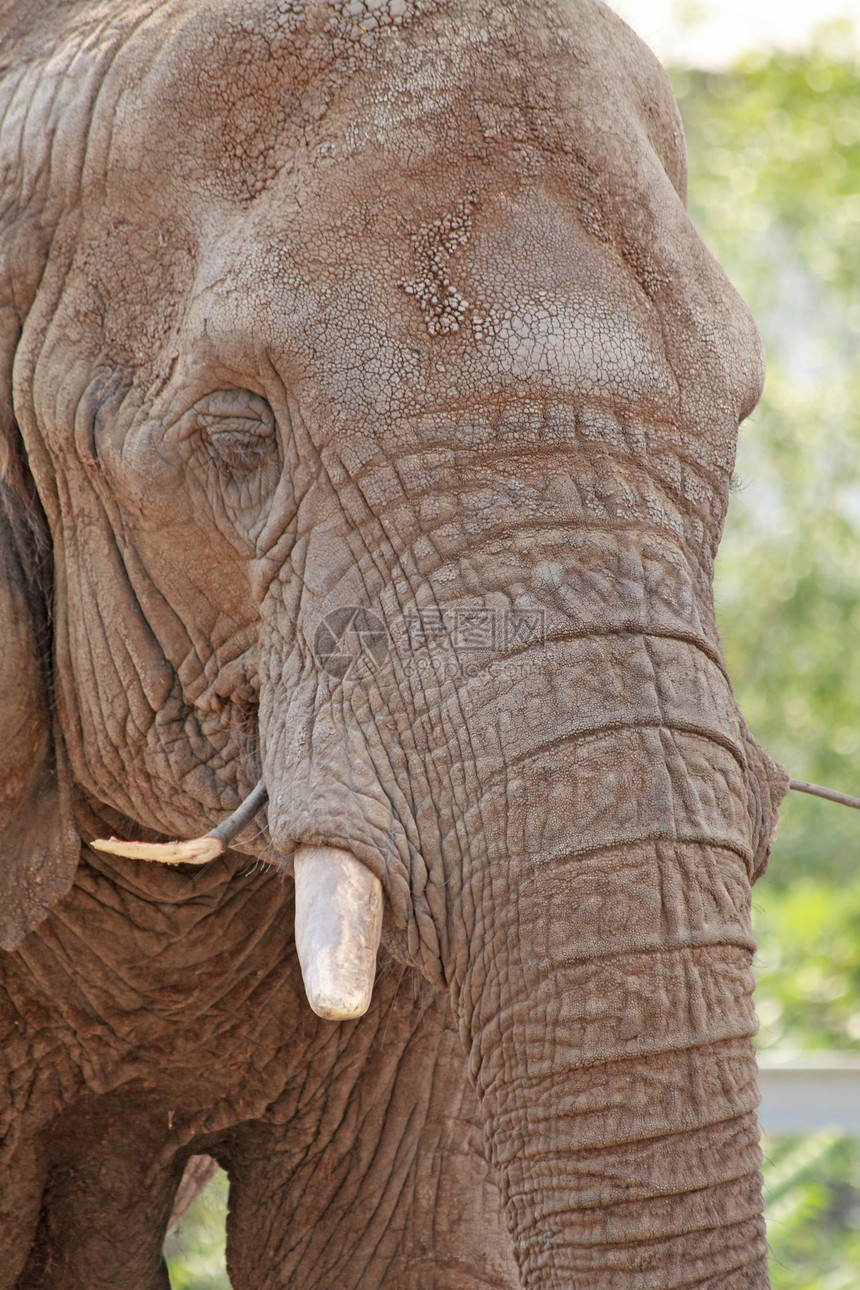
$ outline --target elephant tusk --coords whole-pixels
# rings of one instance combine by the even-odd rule
[[[169,865],[188,864],[202,865],[207,863],[221,855],[225,847],[210,834],[198,838],[182,842],[177,841],[163,844],[126,841],[113,837],[107,840],[102,839],[94,840],[91,844],[96,850],[125,858],[151,861]]]
[[[343,1020],[361,1017],[367,1010],[371,1000],[382,921],[382,883],[347,850],[324,846],[300,846],[294,856],[295,888],[295,934],[297,950],[308,1002],[316,1015],[329,1020]]]
[[[232,814],[217,827],[204,836],[181,842],[160,843],[127,842],[116,838],[95,840],[90,844],[97,850],[126,858],[146,860],[170,865],[185,864],[203,865],[218,857],[229,847],[239,834],[255,817],[266,802],[268,795],[264,784],[261,780],[248,796]]]

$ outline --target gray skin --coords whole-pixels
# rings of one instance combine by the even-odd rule
[[[597,0],[365,0],[365,6],[294,0],[32,0],[3,6],[0,286],[3,469],[0,554],[0,835],[2,839],[4,1138],[0,1284],[28,1290],[154,1290],[168,1285],[160,1248],[175,1191],[189,1156],[209,1151],[231,1174],[228,1263],[235,1289],[758,1288],[768,1285],[757,1132],[750,887],[764,867],[787,777],[752,740],[732,698],[713,615],[712,578],[740,423],[759,398],[764,367],[754,323],[686,216],[683,131],[665,74],[641,42]],[[373,1004],[360,1022],[321,1022],[305,1003],[293,942],[291,858],[301,843],[347,848],[384,883],[385,923]],[[190,839],[224,820],[263,776],[269,812],[203,873],[97,854],[95,838]],[[322,619],[350,605],[375,613],[387,632],[341,669],[317,645]],[[432,609],[449,636],[422,639]],[[505,635],[543,616],[543,636]]]

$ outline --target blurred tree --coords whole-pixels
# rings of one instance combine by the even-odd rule
[[[833,1049],[860,1051],[860,882],[843,887],[813,879],[801,879],[788,888],[765,886],[754,893],[756,933],[760,947],[756,969],[757,982],[756,1008],[760,1024],[758,1043],[761,1048],[776,1047],[795,1051]]]
[[[741,433],[736,482],[717,570],[717,605],[725,653],[739,702],[753,731],[792,774],[860,795],[860,211],[860,66],[844,52],[855,46],[844,26],[821,30],[807,56],[757,53],[723,75],[676,69],[672,74],[689,141],[691,213],[702,235],[748,303],[761,329],[768,360],[768,385],[759,407]],[[767,879],[754,893],[760,1047],[860,1049],[860,813],[791,793],[782,810],[780,834]],[[854,1290],[860,1265],[860,1142],[826,1131],[805,1140],[767,1140],[765,1180],[774,1290]]]
[[[821,30],[808,57],[771,52],[751,56],[724,75],[679,69],[672,74],[689,141],[691,213],[700,232],[746,300],[761,329],[768,360],[768,382],[762,401],[741,434],[735,490],[717,569],[717,603],[725,652],[740,704],[753,731],[794,776],[860,794],[860,293],[860,67],[839,53],[852,47],[843,25]],[[840,881],[860,871],[860,814],[792,794],[786,804],[769,880],[782,885],[803,874],[818,873]]]
[[[860,1198],[860,1143],[827,1129],[804,1138],[766,1137],[763,1144],[766,1158],[763,1172],[768,1208],[768,1235],[771,1248],[770,1271],[773,1290],[856,1290],[860,1260],[860,1229],[858,1209]]]
[[[219,1169],[214,1178],[197,1197],[173,1229],[168,1232],[164,1245],[164,1254],[168,1265],[171,1290],[231,1290],[225,1263],[226,1225],[229,1185],[226,1173]]]

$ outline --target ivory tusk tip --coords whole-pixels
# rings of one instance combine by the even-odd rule
[[[351,997],[338,990],[327,992],[321,989],[317,989],[306,981],[305,986],[308,1002],[313,1012],[322,1019],[335,1021],[358,1019],[368,1011],[372,995],[372,980],[366,989]]]
[[[370,1005],[376,972],[376,956],[382,930],[382,883],[350,853],[338,848],[305,846],[297,850],[294,861],[296,904],[296,944],[307,999],[315,1014],[326,1020],[339,1021],[357,1019],[366,1013]]]
[[[136,859],[170,865],[187,864],[205,864],[216,858],[223,852],[224,848],[219,840],[208,835],[187,841],[162,844],[124,841],[116,838],[94,840],[91,844],[95,850],[129,859]]]

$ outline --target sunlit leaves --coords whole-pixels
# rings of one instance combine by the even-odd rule
[[[225,1264],[225,1226],[227,1213],[229,1183],[225,1173],[220,1169],[167,1236],[164,1247],[164,1253],[168,1265],[172,1290],[231,1290]]]
[[[860,1204],[860,1142],[827,1129],[804,1138],[766,1137],[763,1144],[766,1158],[763,1171],[771,1258],[770,1273],[774,1290],[855,1290],[860,1262],[860,1226],[857,1221]]]
[[[830,1049],[847,1049],[860,1052],[860,884],[844,889],[805,879],[784,890],[765,885],[754,894],[755,931],[761,947],[756,962],[757,989],[756,1006],[760,1023],[759,1046],[795,1051]]]
[[[742,431],[738,475],[717,572],[717,602],[724,647],[738,697],[753,730],[794,775],[860,793],[860,262],[860,67],[839,57],[839,31],[824,32],[809,58],[779,54],[750,57],[729,75],[683,71],[675,74],[690,152],[690,208],[703,236],[749,304],[762,332],[768,359],[768,383],[761,404]],[[769,878],[777,883],[814,871],[860,876],[860,820],[837,808],[793,800],[787,804]]]
[[[736,484],[717,570],[717,603],[724,648],[739,701],[755,734],[795,775],[860,794],[860,68],[843,53],[853,45],[833,29],[822,34],[809,58],[770,54],[750,57],[730,74],[673,73],[690,145],[690,209],[701,233],[751,307],[765,341],[769,376],[762,403],[742,431]],[[760,1045],[784,1050],[860,1049],[860,813],[791,793],[781,812],[780,834],[766,881],[754,891]],[[765,1144],[771,1275],[775,1290],[854,1290],[860,1265],[860,1142],[825,1132],[801,1140],[771,1139]]]

